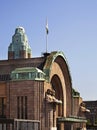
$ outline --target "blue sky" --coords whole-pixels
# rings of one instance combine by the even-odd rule
[[[46,16],[48,19],[49,32],[48,39],[48,52],[55,51],[63,51],[68,61],[71,73],[73,83],[73,87],[79,91],[81,96],[85,100],[97,100],[97,91],[96,93],[97,87],[97,0],[27,0],[7,0],[9,1],[4,0],[0,0],[0,49],[1,47],[0,55],[0,59],[7,59],[7,55],[8,47],[11,42],[15,29],[18,26],[22,26],[24,27],[29,40],[29,43],[32,49],[32,53],[33,57],[40,56],[42,52],[45,52],[46,48],[45,26],[46,22]]]

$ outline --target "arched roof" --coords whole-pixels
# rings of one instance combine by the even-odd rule
[[[60,63],[61,62],[57,60],[57,61],[55,60],[59,58],[59,57],[63,60],[64,64],[63,62],[64,65],[65,63],[68,74],[69,77],[72,84],[72,80],[69,67],[67,60],[63,52],[61,51],[53,51],[55,52],[51,52],[49,56],[47,57],[46,62],[44,66],[43,70],[46,74],[46,79],[49,83],[50,77],[50,75],[52,67],[53,61],[54,63],[56,61],[59,65],[62,69],[62,63]]]

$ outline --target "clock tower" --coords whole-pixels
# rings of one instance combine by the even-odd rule
[[[18,59],[27,58],[31,58],[32,54],[31,53],[31,47],[29,45],[27,35],[26,36],[25,31],[23,27],[18,27],[15,29],[15,33],[12,37],[12,44],[11,42],[8,48],[8,59]]]

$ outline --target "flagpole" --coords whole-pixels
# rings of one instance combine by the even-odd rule
[[[47,54],[47,50],[48,38],[48,34],[46,32],[46,52]]]
[[[49,33],[48,28],[48,22],[46,18],[46,54],[48,50],[48,31]]]

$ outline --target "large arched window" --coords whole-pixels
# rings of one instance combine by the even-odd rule
[[[55,90],[55,98],[62,101],[63,103],[63,98],[62,85],[60,79],[57,75],[54,75],[51,80],[51,84],[53,89]],[[56,106],[56,115],[58,116],[62,116],[63,114],[63,104],[60,104]]]

